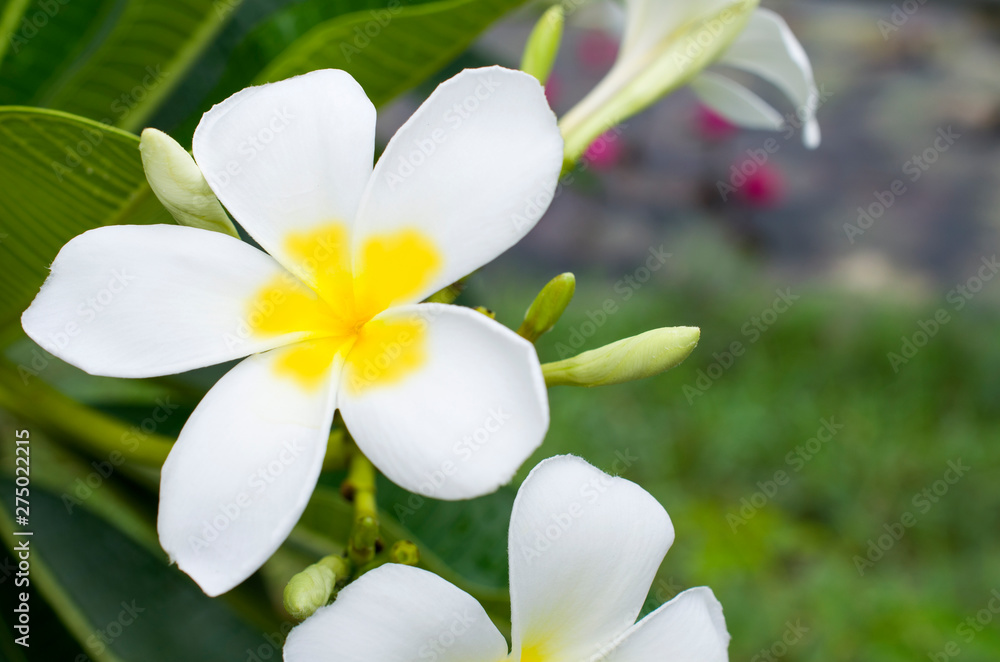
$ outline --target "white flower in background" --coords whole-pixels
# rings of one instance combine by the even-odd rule
[[[567,141],[567,155],[575,160],[596,137],[679,87],[689,83],[701,100],[731,122],[750,128],[780,130],[786,126],[785,117],[757,95],[730,78],[704,68],[716,64],[753,73],[778,87],[795,104],[797,120],[803,127],[803,142],[812,149],[820,144],[820,131],[815,115],[820,98],[808,56],[783,19],[772,11],[758,7],[758,0],[625,0],[624,35],[616,62],[602,81],[559,122]],[[621,22],[608,19],[609,28],[615,29]]]
[[[239,92],[206,113],[193,136],[194,156],[217,198],[267,253],[225,234],[183,226],[113,226],[89,231],[67,243],[56,258],[49,278],[22,319],[23,328],[44,349],[92,374],[131,378],[171,374],[248,356],[210,390],[187,422],[162,470],[158,527],[162,547],[210,596],[225,592],[250,575],[276,550],[302,514],[319,475],[335,409],[339,409],[358,446],[387,477],[409,490],[444,499],[470,498],[490,492],[508,481],[543,438],[548,425],[547,395],[537,355],[530,343],[480,313],[464,307],[416,303],[500,255],[531,229],[553,196],[562,160],[562,139],[538,81],[525,74],[495,67],[466,71],[442,84],[392,139],[373,170],[376,111],[356,81],[344,71],[324,70]]]
[[[720,662],[728,660],[728,636],[721,606],[707,587],[688,590],[635,623],[658,568],[675,535],[667,512],[646,492],[634,483],[607,475],[578,458],[563,455],[538,464],[520,488],[512,511],[509,534],[512,651],[508,656],[506,641],[474,598],[432,573],[402,565],[383,565],[344,588],[333,604],[323,607],[291,632],[284,648],[284,662],[361,662],[429,659],[444,662],[584,662],[600,660],[619,662],[649,662],[653,660]]]

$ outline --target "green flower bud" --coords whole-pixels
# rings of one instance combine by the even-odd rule
[[[140,147],[141,157],[147,180],[154,194],[180,225],[222,232],[238,238],[238,233],[191,155],[178,143],[165,133],[148,127],[141,134]]]
[[[419,560],[419,550],[416,544],[407,540],[399,540],[392,547],[389,554],[391,562],[399,564],[414,566],[418,564]]]
[[[539,337],[551,330],[560,318],[574,295],[575,289],[575,276],[571,273],[563,273],[550,281],[539,293],[527,311],[524,320],[517,333],[531,342],[535,342]]]
[[[545,12],[534,28],[526,44],[522,59],[521,70],[537,78],[542,85],[546,84],[560,47],[565,19],[565,13],[562,5],[555,5]]]
[[[614,384],[641,379],[655,375],[678,365],[688,357],[697,345],[700,338],[700,329],[695,327],[674,327],[657,329],[598,348],[558,362],[543,364],[542,368],[547,386],[563,385],[586,386],[598,386]]]
[[[318,609],[328,603],[335,593],[338,582],[347,578],[350,573],[350,564],[340,556],[328,556],[293,576],[284,589],[283,600],[286,611],[295,618],[302,620],[310,616]]]

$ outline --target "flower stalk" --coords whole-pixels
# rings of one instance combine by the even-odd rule
[[[379,524],[376,499],[375,468],[364,454],[355,449],[350,458],[348,475],[341,489],[345,497],[354,504],[355,516],[347,547],[348,558],[357,568],[374,560],[379,541]]]

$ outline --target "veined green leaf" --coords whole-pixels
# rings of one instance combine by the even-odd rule
[[[360,82],[376,105],[381,105],[422,82],[461,53],[484,30],[504,14],[524,4],[526,0],[308,0],[291,4],[286,0],[245,0],[233,21],[221,32],[217,43],[201,58],[182,87],[154,118],[157,126],[166,126],[181,143],[186,145],[202,112],[246,86],[283,79],[293,75],[322,68],[338,68],[348,71]],[[191,97],[202,99],[199,104],[191,104]],[[260,15],[276,8],[265,20]],[[258,22],[252,29],[246,30],[247,23]],[[224,64],[220,66],[220,54],[224,54]]]
[[[0,20],[0,28],[7,28],[6,57],[0,58],[0,100],[4,103],[42,106],[67,111],[128,129],[140,128],[178,84],[242,0],[36,0],[32,2],[9,2]]]
[[[384,9],[354,12],[318,25],[290,46],[255,78],[257,83],[279,80],[320,68],[336,68],[348,71],[359,81],[375,105],[381,105],[419,83],[460,54],[486,28],[512,9],[523,4],[525,0],[445,0],[415,5],[405,5],[390,2]]]
[[[143,172],[136,136],[102,124],[56,111],[16,107],[0,107],[0,264],[0,327],[17,319],[37,292],[48,273],[48,267],[61,247],[74,236],[92,228],[118,223],[141,224],[174,222],[151,193]]]
[[[0,6],[0,41],[0,63],[2,63],[9,46],[13,44],[13,38],[19,26],[19,21],[23,16],[25,10],[29,4],[31,0],[5,0]]]

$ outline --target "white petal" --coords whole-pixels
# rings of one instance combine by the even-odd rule
[[[730,79],[710,72],[704,72],[690,83],[693,90],[702,102],[734,124],[752,129],[779,130],[784,126],[784,119],[779,112],[750,90]]]
[[[495,67],[464,71],[440,85],[393,137],[375,168],[358,215],[355,238],[355,262],[369,240],[412,229],[429,240],[439,253],[440,266],[421,280],[419,290],[405,299],[413,303],[489,262],[521,239],[538,221],[553,197],[563,160],[563,141],[539,81],[524,73]]]
[[[213,191],[233,216],[262,247],[297,274],[300,257],[287,250],[289,234],[304,233],[330,223],[352,224],[361,195],[372,171],[376,111],[359,84],[346,71],[321,70],[273,83],[242,90],[205,113],[192,138],[194,155]]]
[[[422,304],[391,309],[378,319],[418,325],[419,333],[410,332],[401,358],[391,359],[397,352],[390,337],[384,344],[388,349],[380,356],[359,357],[356,347],[348,357],[339,397],[340,411],[358,446],[386,476],[405,489],[438,499],[466,499],[489,493],[506,483],[542,441],[549,422],[547,395],[535,347],[498,323],[471,309],[437,304]],[[416,365],[397,378],[386,380],[378,372],[382,357]]]
[[[561,456],[539,463],[520,487],[511,516],[509,546],[513,647],[515,655],[552,662],[577,662],[591,658],[634,624],[655,574],[674,537],[672,523],[662,506],[638,485],[620,478],[613,478],[574,456]]]
[[[302,337],[303,333],[287,333],[268,337],[249,333],[252,298],[265,284],[281,277],[292,287],[307,290],[268,255],[239,240],[221,233],[181,226],[155,225],[147,226],[116,226],[93,229],[69,241],[55,258],[49,277],[21,320],[26,333],[46,351],[94,375],[133,378],[170,374],[227,361],[286,344]]]
[[[318,377],[310,389],[283,373],[283,362],[306,345],[300,344],[248,357],[224,376],[208,393],[189,418],[162,468],[158,522],[159,539],[167,554],[212,597],[229,590],[254,573],[282,543],[303,512],[319,476],[333,416],[340,361],[335,359]]]
[[[506,641],[474,598],[434,574],[412,567],[388,564],[368,572],[341,591],[333,604],[323,607],[290,632],[284,647],[284,662],[412,662],[425,659],[440,662],[501,662],[507,655]]]
[[[760,76],[780,88],[796,107],[796,111],[805,123],[803,139],[808,147],[815,148],[820,144],[820,131],[815,115],[819,101],[819,96],[810,61],[805,51],[784,20],[778,14],[766,9],[758,9],[751,16],[747,27],[720,58],[719,63],[742,69]]]
[[[646,51],[654,48],[664,40],[672,38],[683,29],[692,27],[709,18],[717,16],[725,9],[735,4],[735,0],[666,1],[660,0],[625,0],[627,21],[622,46],[622,57],[630,57],[635,53]]]
[[[622,46],[615,64],[605,77],[573,108],[560,119],[560,126],[566,139],[567,159],[577,159],[597,137],[647,107],[666,94],[691,81],[696,75],[720,56],[744,28],[755,8],[756,2],[738,2],[734,0],[706,0],[698,2],[659,0],[628,0],[626,4],[628,21]]]
[[[616,662],[647,662],[651,660],[695,660],[699,662],[726,662],[728,658],[728,646],[730,638],[726,628],[722,607],[709,588],[699,587],[683,592],[639,622],[606,652],[606,659]]]

